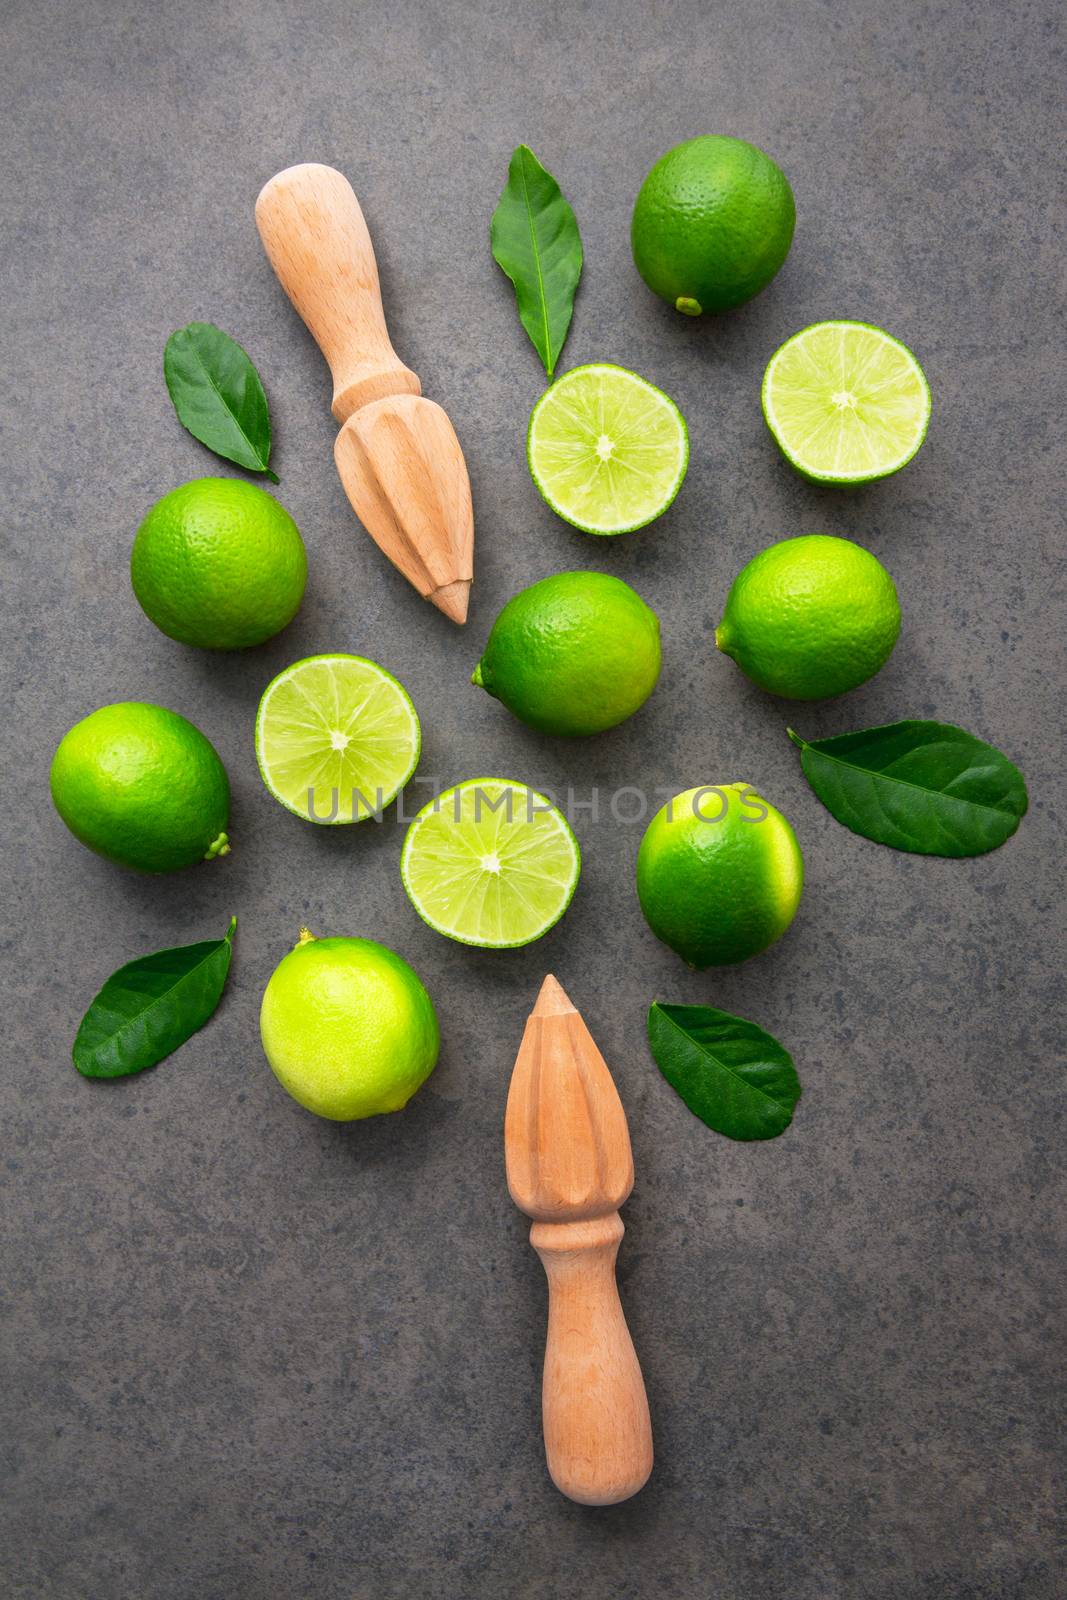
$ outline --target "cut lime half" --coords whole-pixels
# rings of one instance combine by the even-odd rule
[[[931,408],[930,390],[921,368],[909,349],[879,328],[855,321],[828,321],[801,330],[776,351],[766,369],[762,387],[762,408],[767,425],[786,458],[803,476],[825,483],[863,483],[894,474],[916,454],[926,434]]]
[[[347,654],[329,654],[304,659],[287,668],[270,683],[261,698],[255,726],[255,751],[263,781],[274,798],[301,818],[324,825],[358,822],[381,811],[409,780],[418,763],[421,741],[419,720],[408,693],[390,673],[369,659]]]
[[[401,856],[401,877],[407,893],[420,917],[438,932],[461,943],[490,948],[525,946],[542,935],[560,919],[573,897],[580,873],[580,853],[576,838],[561,812],[548,800],[522,783],[504,779],[472,779],[440,794],[419,812],[407,832]]]
[[[535,484],[547,504],[566,521],[590,534],[611,535],[637,530],[661,515],[675,498],[687,471],[689,449],[686,423],[674,402],[657,388],[626,368],[601,363],[577,367],[559,378],[538,401],[531,414],[527,442],[528,465]]]

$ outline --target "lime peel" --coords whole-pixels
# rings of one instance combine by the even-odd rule
[[[642,706],[656,685],[662,667],[659,619],[642,598],[622,579],[597,571],[558,572],[527,587],[509,600],[494,623],[472,682],[500,701],[521,720],[543,732],[568,737],[597,734],[624,721]]]
[[[773,543],[747,563],[730,587],[715,643],[756,685],[789,700],[819,700],[859,687],[885,665],[899,636],[901,620],[900,604],[892,578],[874,555],[852,541],[829,535],[806,535]]]
[[[283,957],[265,987],[260,1012],[261,1039],[269,1064],[285,1090],[305,1109],[333,1121],[350,1121],[401,1110],[434,1069],[441,1037],[433,1003],[417,973],[398,954],[382,944],[362,938],[330,937],[315,939],[304,928],[296,945]]]

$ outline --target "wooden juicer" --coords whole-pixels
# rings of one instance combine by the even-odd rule
[[[334,380],[333,415],[342,426],[334,447],[337,470],[354,511],[379,547],[425,598],[458,624],[466,620],[473,569],[473,522],[468,471],[451,422],[439,406],[422,396],[420,380],[395,354],[386,328],[374,252],[361,209],[347,178],[327,165],[303,164],[281,171],[263,187],[256,204],[256,222],[266,253],[285,291],[326,357]]]
[[[534,1220],[529,1240],[544,1264],[549,1288],[549,1318],[542,1393],[544,1435],[548,1470],[560,1492],[581,1503],[598,1506],[624,1500],[642,1488],[652,1470],[653,1456],[649,1411],[640,1367],[624,1317],[615,1278],[615,1260],[624,1231],[618,1208],[633,1189],[634,1174],[626,1117],[608,1069],[583,1020],[555,978],[547,976],[527,1023],[510,1085],[505,1122],[506,1177],[513,1201]]]

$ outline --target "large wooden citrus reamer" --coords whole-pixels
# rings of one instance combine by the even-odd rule
[[[422,396],[420,380],[395,354],[386,329],[374,252],[361,208],[347,179],[332,167],[305,163],[280,172],[263,187],[256,204],[256,220],[263,245],[280,282],[327,359],[334,380],[333,415],[342,426],[334,447],[337,469],[354,511],[381,549],[421,594],[457,623],[465,622],[473,570],[473,523],[468,472],[453,426],[440,406]]]
[[[542,1395],[544,1433],[548,1471],[559,1490],[580,1503],[599,1505],[624,1500],[641,1488],[651,1472],[653,1457],[649,1412],[641,1371],[621,1306],[615,1276],[615,1260],[624,1229],[617,1209],[631,1192],[634,1176],[626,1118],[611,1075],[583,1020],[555,978],[547,976],[527,1024],[510,1085],[505,1122],[505,1155],[509,1190],[517,1206],[535,1220],[529,1236],[545,1267],[549,1289],[549,1315]]]

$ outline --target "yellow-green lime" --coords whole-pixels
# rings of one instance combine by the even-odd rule
[[[507,603],[494,623],[481,659],[470,680],[501,701],[517,718],[546,733],[566,735],[589,735],[617,725],[637,711],[654,689],[661,667],[660,629],[657,616],[626,582],[606,574],[580,571],[555,574],[522,590]]]
[[[689,454],[688,434],[682,414],[666,394],[633,372],[612,364],[600,363],[576,367],[556,380],[534,406],[528,429],[527,460],[534,483],[550,508],[569,523],[590,534],[613,535],[638,529],[663,514],[675,497],[686,474]]]
[[[307,571],[305,546],[294,520],[278,501],[257,486],[235,479],[200,478],[171,491],[154,505],[138,529],[131,556],[131,579],[136,598],[151,621],[170,638],[207,649],[228,650],[254,646],[270,638],[289,623],[302,603]]]
[[[421,748],[420,723],[410,696],[397,679],[374,661],[350,654],[327,654],[299,660],[273,679],[261,697],[255,725],[255,752],[263,782],[274,797],[287,809],[306,820],[325,825],[360,822],[388,805],[415,772]]]
[[[729,591],[722,620],[715,634],[717,648],[734,659],[745,675],[766,691],[788,699],[815,700],[840,694],[865,682],[885,664],[900,633],[901,613],[892,577],[871,553],[849,540],[823,535],[810,535],[778,542],[760,553],[742,569]]]
[[[303,1108],[332,1121],[351,1121],[402,1109],[435,1068],[439,1049],[439,1028],[433,1004],[417,974],[402,958],[382,944],[363,938],[334,937],[317,939],[302,928],[298,944],[279,962],[264,991],[260,1017],[261,1039],[269,1064],[285,1089]]]
[[[640,845],[637,863],[637,887],[641,908],[652,931],[694,968],[737,963],[763,951],[787,930],[797,910],[803,885],[803,860],[794,832],[785,817],[745,783],[692,788],[674,797],[651,820]]]
[[[465,944],[493,948],[515,947],[535,941],[560,919],[570,902],[580,874],[580,850],[565,816],[547,799],[518,781],[480,777],[441,793],[421,810],[408,829],[401,856],[401,881],[418,914],[437,932]]]
[[[73,726],[60,742],[51,764],[50,783],[55,809],[73,834],[93,851],[124,866],[151,873],[166,872],[229,853],[227,832],[230,792],[226,771],[214,747],[192,723],[171,710],[150,703],[122,702],[102,707]]]
[[[687,315],[724,311],[740,305],[765,288],[785,262],[795,227],[795,205],[791,186],[781,169],[759,148],[738,138],[702,135],[671,148],[649,172],[639,192],[632,217],[631,240],[634,262],[647,285],[666,302]]]
[[[767,367],[761,388],[764,420],[786,458],[803,476],[820,483],[854,484],[872,481],[895,473],[915,455],[926,436],[931,408],[930,390],[923,372],[912,352],[881,329],[856,321],[827,321],[801,330],[777,350]]]

